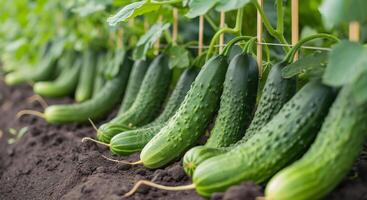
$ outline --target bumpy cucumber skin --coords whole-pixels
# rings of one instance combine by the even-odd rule
[[[75,61],[73,66],[71,67],[66,68],[62,73],[55,81],[51,82],[38,82],[34,84],[33,89],[35,93],[41,95],[41,96],[52,97],[62,97],[70,95],[74,92],[77,84],[81,66],[81,61],[80,59]]]
[[[18,85],[27,82],[31,82],[46,81],[52,79],[56,70],[57,61],[54,57],[49,55],[41,60],[41,61],[36,69],[20,69],[16,71],[10,73],[5,76],[5,83],[11,86]]]
[[[242,138],[246,128],[251,120],[253,111],[257,100],[253,98],[257,93],[257,85],[256,83],[254,88],[249,88],[249,80],[250,76],[257,84],[258,81],[258,69],[256,61],[249,55],[243,55],[239,54],[233,58],[229,66],[224,83],[223,92],[221,96],[220,107],[215,122],[215,124],[212,130],[209,138],[205,146],[217,148],[218,147],[226,147],[236,142]],[[248,98],[247,94],[252,94]]]
[[[86,122],[89,118],[95,120],[105,116],[109,111],[111,111],[121,98],[124,92],[126,87],[129,74],[131,69],[131,65],[127,65],[122,67],[118,76],[113,79],[105,84],[105,85],[98,95],[92,99],[79,104],[67,105],[59,105],[49,106],[45,111],[45,118],[49,123],[58,124],[78,122]]]
[[[145,125],[152,121],[159,113],[161,109],[163,103],[168,93],[171,80],[172,72],[169,68],[168,61],[168,57],[163,54],[157,57],[156,57],[149,67],[142,84],[138,94],[132,106],[125,112],[121,115],[118,116],[109,122],[103,125],[98,129],[97,138],[101,141],[109,143],[112,137],[121,132],[116,129],[119,126],[125,127],[127,126],[131,128],[138,127]]]
[[[245,143],[239,145],[231,151],[225,154],[208,159],[199,165],[195,171],[193,177],[193,181],[199,194],[205,196],[209,196],[214,192],[224,191],[229,187],[244,181],[253,181],[257,183],[262,183],[267,180],[278,171],[304,153],[315,137],[328,111],[329,106],[332,102],[335,96],[332,89],[317,81],[309,83],[305,86],[288,102],[284,106],[274,118],[256,134]]]
[[[218,108],[226,72],[228,67],[225,57],[221,56],[216,56],[209,60],[202,69],[192,85],[183,102],[175,114],[160,131],[144,148],[141,153],[140,157],[144,165],[148,168],[159,168],[173,161],[181,156],[189,148],[193,146],[204,132],[207,126]]]
[[[95,76],[96,66],[94,62],[93,52],[89,51],[88,51],[84,53],[83,58],[83,62],[79,79],[75,94],[75,100],[78,102],[82,102],[87,100],[91,98],[93,93],[94,81]]]
[[[353,103],[351,90],[353,86],[349,85],[344,87],[338,96],[329,113],[315,141],[307,153],[298,161],[281,171],[271,179],[266,189],[266,193],[267,199],[278,200],[313,200],[320,199],[334,189],[347,174],[363,148],[363,144],[366,140],[367,132],[367,105],[358,106]]]
[[[180,77],[173,92],[168,100],[163,112],[160,115],[160,116],[151,123],[141,128],[134,130],[124,132],[120,133],[112,138],[110,142],[110,148],[113,153],[121,155],[128,155],[135,152],[141,151],[144,147],[160,130],[166,123],[169,118],[173,116],[181,104],[190,88],[192,83],[195,79],[197,75],[199,70],[195,68],[191,68],[184,71]]]
[[[130,74],[128,85],[121,105],[119,110],[118,115],[120,115],[129,109],[134,102],[138,93],[142,83],[145,75],[149,66],[149,62],[148,61],[140,60],[141,61],[136,61],[133,66],[132,69],[131,76]]]
[[[141,151],[144,147],[160,130],[164,125],[165,124],[158,124],[160,125],[151,126],[146,128],[142,128],[134,130],[128,131],[123,132],[113,137],[110,142],[110,149],[112,153],[119,155],[129,155],[133,153]]]
[[[243,138],[234,144],[228,147],[217,149],[214,145],[210,148],[206,147],[198,147],[198,151],[194,148],[186,153],[183,162],[184,169],[190,177],[192,176],[192,172],[195,171],[195,167],[199,166],[201,162],[202,162],[209,158],[221,155],[231,150],[238,145],[244,143],[248,140],[254,135],[274,117],[280,110],[285,103],[289,101],[296,91],[296,79],[283,79],[281,75],[281,70],[285,63],[278,63],[272,67],[269,73],[264,87],[262,93],[258,106],[252,121],[247,130]],[[255,82],[250,80],[251,86],[248,88],[255,88]],[[256,93],[254,92],[248,95],[254,94],[248,98],[256,99]],[[207,148],[206,151],[202,150],[203,148]]]

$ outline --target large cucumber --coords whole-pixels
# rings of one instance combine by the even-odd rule
[[[167,102],[163,112],[161,113],[159,117],[149,124],[141,128],[134,130],[124,132],[120,133],[112,138],[110,142],[110,148],[112,152],[118,154],[123,155],[127,155],[142,150],[147,143],[154,137],[165,124],[175,113],[181,104],[190,88],[191,84],[195,79],[199,71],[195,68],[191,68],[184,71],[177,83],[175,88]]]
[[[367,135],[367,105],[357,106],[352,99],[352,92],[353,85],[347,85],[342,89],[331,109],[315,141],[308,152],[298,161],[281,171],[271,179],[266,188],[266,195],[267,199],[278,200],[313,200],[320,199],[336,187],[348,173],[361,151]]]
[[[183,153],[198,142],[199,137],[203,135],[209,123],[212,119],[219,105],[221,95],[226,72],[228,67],[225,57],[220,55],[212,58],[206,63],[192,85],[192,86],[180,107],[175,114],[160,131],[144,148],[140,156],[141,160],[146,167],[151,168],[159,168],[169,163],[182,156]]]
[[[95,61],[94,54],[91,50],[87,50],[83,55],[83,62],[77,87],[75,93],[75,100],[78,102],[82,102],[87,100],[91,98],[93,93],[94,82],[96,67]]]
[[[253,119],[247,130],[243,138],[235,144],[225,148],[217,149],[221,146],[199,146],[193,148],[185,154],[183,161],[183,165],[185,170],[188,175],[192,176],[192,174],[195,170],[198,165],[207,159],[216,156],[223,154],[229,151],[239,144],[244,143],[256,133],[272,119],[279,111],[282,107],[294,94],[296,90],[296,79],[283,79],[281,75],[281,69],[286,64],[282,62],[273,66],[269,73],[258,105]]]
[[[140,60],[135,62],[132,68],[132,71],[130,75],[127,88],[121,105],[119,111],[118,115],[119,115],[123,113],[129,109],[134,102],[138,93],[142,83],[145,75],[149,66],[149,61]]]
[[[199,165],[195,171],[193,177],[193,181],[199,194],[205,196],[209,196],[214,192],[220,192],[225,190],[229,187],[244,181],[253,181],[257,183],[262,183],[266,181],[278,171],[288,164],[296,159],[305,152],[314,139],[321,125],[335,96],[333,90],[323,85],[318,81],[307,83],[289,102],[288,101],[275,117],[257,133],[245,143],[239,145],[228,153],[208,159]]]
[[[208,147],[226,147],[236,142],[242,138],[247,127],[250,124],[255,106],[258,87],[258,74],[259,74],[256,60],[250,55],[239,54],[232,59],[229,65],[225,80],[221,97],[220,108],[218,112],[215,124],[205,145]]]
[[[142,126],[147,124],[156,118],[160,111],[163,103],[168,93],[171,80],[172,73],[169,68],[168,61],[168,57],[162,54],[154,59],[149,68],[145,76],[142,84],[138,94],[134,102],[128,110],[122,114],[118,116],[109,122],[103,125],[98,129],[97,136],[99,140],[104,142],[109,143],[112,137],[121,132],[126,130],[126,127],[133,128]]]
[[[72,65],[73,66],[65,66],[65,68],[62,72],[60,76],[54,81],[42,82],[38,82],[34,84],[33,89],[35,93],[41,95],[41,96],[52,97],[62,97],[70,95],[74,92],[77,84],[81,66],[82,62],[81,59],[72,59],[75,61],[68,63]]]
[[[129,74],[131,69],[131,65],[124,65],[117,76],[113,79],[107,82],[101,91],[96,96],[91,99],[79,104],[67,105],[57,105],[51,106],[46,109],[44,114],[47,121],[51,123],[57,124],[64,123],[81,122],[85,122],[89,119],[95,120],[103,117],[110,111],[111,111],[118,102],[122,97],[126,87]]]

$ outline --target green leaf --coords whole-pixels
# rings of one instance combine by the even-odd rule
[[[328,85],[338,87],[342,86],[342,85],[354,82],[363,72],[367,71],[367,52],[366,48],[359,44],[347,41],[343,41],[334,47],[330,54],[328,65],[325,71],[323,78],[323,82]]]
[[[186,16],[190,18],[194,18],[205,14],[206,13],[212,8],[215,6],[218,1],[219,0],[192,0],[188,2],[190,10],[189,11],[186,15]]]
[[[367,103],[367,89],[366,91],[367,85],[367,71],[365,72],[359,76],[359,77],[353,84],[353,89],[352,93],[355,101],[356,104],[357,102],[357,105],[363,105]]]
[[[367,5],[367,1],[365,0],[324,0],[322,6],[320,7],[320,11],[323,17],[325,24],[332,27],[338,24],[345,22],[357,21],[362,22],[366,21],[367,17],[367,13],[366,11]]]
[[[160,23],[153,25],[148,32],[143,35],[139,40],[135,49],[134,50],[133,55],[133,59],[136,60],[145,59],[145,57],[148,51],[161,36],[163,32],[169,28],[170,26],[170,24],[169,23],[163,24]]]
[[[71,10],[74,12],[78,14],[82,17],[84,17],[97,12],[102,11],[106,9],[107,5],[112,4],[112,0],[89,0],[89,1],[82,5]]]
[[[217,6],[216,5],[216,10],[220,11],[224,11],[224,12],[228,11],[233,10],[244,7],[246,4],[250,3],[250,0],[219,0]]]
[[[177,68],[185,68],[189,67],[190,63],[190,61],[189,52],[184,47],[180,46],[173,46],[169,48],[168,53],[170,58],[169,61],[169,67],[172,69],[176,67]]]
[[[300,74],[303,73],[314,77],[315,76],[321,77],[323,73],[326,66],[326,64],[328,60],[328,52],[322,52],[304,57],[293,63],[288,65],[282,69],[282,74],[283,78],[290,78]]]
[[[122,8],[118,13],[113,16],[108,18],[107,21],[111,26],[115,26],[120,22],[124,21],[125,22],[130,19],[143,14],[157,10],[160,8],[160,5],[154,4],[146,0],[143,1],[135,2],[128,5]]]

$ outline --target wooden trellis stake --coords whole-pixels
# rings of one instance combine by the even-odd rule
[[[119,29],[117,33],[117,47],[118,49],[122,49],[123,47],[123,41],[124,33],[123,29]]]
[[[225,12],[221,12],[220,17],[220,27],[221,29],[224,28],[225,24]],[[222,53],[224,46],[224,34],[221,34],[219,44],[219,52]]]
[[[202,54],[203,48],[204,31],[204,16],[200,16],[199,19],[199,38],[198,51],[199,57]]]
[[[172,41],[175,46],[177,42],[178,30],[178,10],[179,9],[175,8],[173,10],[173,24],[172,37]]]
[[[357,22],[351,22],[349,25],[349,40],[351,41],[358,42],[360,39],[360,24]]]
[[[262,38],[263,29],[262,18],[259,11],[257,11],[257,61],[259,69],[260,77],[262,76],[262,62],[263,54],[262,42],[263,36]],[[262,8],[263,5],[263,0],[258,0],[259,3]]]
[[[291,16],[292,38],[292,44],[293,46],[297,44],[299,40],[299,1],[297,0],[292,0],[291,3]],[[299,57],[298,51],[295,55],[294,60],[295,61],[297,61]]]
[[[160,39],[158,39],[155,44],[155,53],[154,51],[155,55],[158,55],[160,51]],[[158,19],[158,23],[162,24],[163,18],[161,14]]]

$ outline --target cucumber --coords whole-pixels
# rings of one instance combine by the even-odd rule
[[[34,82],[51,80],[53,78],[56,71],[57,59],[53,58],[55,57],[51,55],[46,55],[40,62],[38,66],[35,69],[31,68],[20,69],[16,71],[10,73],[5,76],[5,80],[6,84],[13,86],[14,85],[18,85],[22,83],[29,82]]]
[[[192,176],[192,172],[194,172],[197,166],[204,161],[209,158],[223,154],[229,151],[238,145],[244,143],[255,134],[264,126],[279,112],[282,107],[294,94],[296,90],[296,79],[283,79],[281,75],[281,69],[286,64],[282,62],[277,64],[272,67],[269,73],[264,87],[262,93],[260,100],[253,119],[246,132],[243,138],[234,144],[228,147],[220,149],[214,146],[201,146],[195,147],[188,151],[184,157],[183,162],[183,166],[186,173],[190,176]],[[254,95],[253,98],[257,98]]]
[[[96,74],[94,82],[93,91],[93,97],[97,96],[99,92],[103,87],[106,81],[104,77],[104,72],[106,64],[107,59],[105,54],[101,54],[97,59],[98,59],[96,69]]]
[[[180,77],[177,83],[175,88],[167,102],[163,112],[161,113],[159,117],[149,124],[141,128],[134,130],[124,132],[120,133],[112,138],[110,142],[110,148],[113,153],[121,155],[128,155],[135,152],[141,151],[148,142],[156,135],[169,119],[174,115],[178,108],[181,104],[190,88],[191,84],[195,79],[199,71],[195,68],[191,68],[184,71]]]
[[[54,81],[42,82],[38,82],[34,84],[33,89],[35,93],[41,95],[41,96],[52,97],[64,97],[72,94],[75,90],[77,84],[81,66],[82,63],[80,59],[76,59],[74,63],[72,62],[68,64],[72,64],[72,66],[66,66],[58,78]]]
[[[107,67],[104,72],[104,75],[107,80],[110,80],[118,74],[120,67],[126,59],[124,59],[125,57],[130,55],[130,53],[127,53],[124,49],[120,48],[117,48],[114,53],[112,63],[111,61],[110,65],[107,65]]]
[[[82,102],[87,100],[91,98],[93,93],[94,79],[95,75],[96,67],[94,59],[94,53],[90,50],[87,51],[83,53],[83,62],[79,79],[75,94],[75,100],[78,102]]]
[[[127,88],[121,105],[119,110],[118,115],[120,115],[129,109],[134,102],[138,93],[142,83],[145,75],[149,66],[149,61],[140,60],[135,62],[132,68],[132,71],[130,75]]]
[[[209,138],[204,146],[217,148],[218,147],[226,147],[236,142],[242,138],[247,127],[251,121],[253,112],[255,107],[258,87],[258,74],[259,74],[256,60],[250,55],[239,54],[232,59],[229,65],[224,84],[223,93],[221,96],[220,108],[218,112],[217,117]]]
[[[353,85],[346,85],[341,91],[331,109],[315,141],[307,153],[298,161],[281,171],[271,179],[266,188],[266,195],[267,199],[278,200],[297,200],[320,199],[330,192],[338,185],[351,169],[353,164],[362,150],[363,144],[366,140],[367,132],[367,105],[357,106],[352,99],[352,91]]]
[[[129,74],[131,69],[131,65],[124,65],[117,76],[113,79],[107,82],[101,91],[94,98],[79,104],[67,105],[56,105],[50,106],[45,110],[44,117],[49,123],[58,124],[78,122],[85,122],[89,119],[95,120],[99,119],[103,117],[110,111],[111,111],[118,102],[122,97],[126,87]]]
[[[221,92],[222,94],[223,83],[228,66],[224,56],[219,55],[214,57],[207,62],[202,69],[192,85],[192,86],[181,105],[175,114],[160,131],[159,133],[152,138],[142,151],[140,157],[144,165],[148,168],[159,168],[179,158],[189,148],[196,144],[198,140],[204,133],[209,123],[212,119],[219,105]]]
[[[286,103],[276,116],[257,133],[245,143],[239,145],[229,152],[219,156],[213,157],[205,161],[198,166],[193,175],[193,181],[198,193],[203,196],[210,196],[212,193],[224,191],[229,187],[244,181],[253,181],[256,183],[262,183],[266,181],[278,171],[296,159],[305,152],[314,139],[328,111],[329,107],[334,99],[334,91],[329,87],[323,85],[318,81],[313,81],[304,86],[290,101]]]
[[[134,102],[128,110],[123,114],[118,116],[109,122],[99,127],[97,134],[97,138],[105,143],[109,143],[112,137],[121,132],[126,130],[127,127],[131,129],[132,128],[139,127],[145,125],[154,120],[154,119],[159,113],[161,109],[163,103],[168,93],[171,80],[172,73],[169,68],[168,61],[168,57],[162,54],[154,59],[149,68],[145,76],[142,84],[138,94]]]

